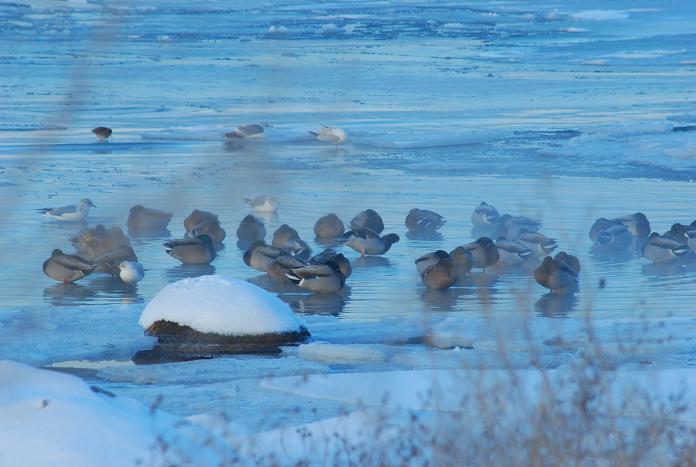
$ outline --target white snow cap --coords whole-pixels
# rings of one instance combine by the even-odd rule
[[[145,330],[156,321],[165,320],[188,326],[200,332],[228,335],[259,335],[272,333],[297,332],[303,324],[293,313],[289,306],[274,295],[257,286],[245,281],[217,275],[207,275],[184,279],[165,286],[146,306],[138,322]]]

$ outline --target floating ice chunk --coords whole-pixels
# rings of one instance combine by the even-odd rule
[[[604,66],[609,64],[608,60],[602,59],[588,59],[590,60],[585,60],[581,62],[583,65]]]
[[[320,342],[314,342],[309,344],[299,345],[298,354],[302,359],[331,363],[350,363],[373,362],[382,362],[386,360],[385,346],[378,345],[358,344],[332,344]]]
[[[453,332],[442,330],[432,331],[429,337],[429,343],[434,347],[444,349],[450,349],[456,347],[470,349],[475,347],[472,340],[465,336],[460,332]]]
[[[338,28],[336,24],[332,23],[327,23],[329,24],[325,24],[320,27],[318,32],[321,34],[326,35],[336,34],[338,32]]]
[[[573,18],[581,20],[598,21],[624,20],[629,18],[629,12],[625,10],[602,10],[599,9],[595,10],[585,10],[571,14]]]
[[[268,30],[268,34],[275,35],[283,35],[288,34],[289,30],[287,27],[280,25],[282,26],[277,26],[271,25]]]
[[[293,375],[328,372],[330,368],[322,364],[303,360],[295,356],[286,356],[278,358],[256,357],[236,358],[232,359],[223,357],[214,359],[209,359],[153,365],[117,365],[101,369],[97,374],[97,378],[110,382],[129,382],[137,384],[160,384],[169,385],[190,384],[193,380],[199,386],[231,381],[246,378],[258,378],[268,376]]]
[[[0,452],[3,465],[69,465],[75,467],[83,466],[162,465],[189,463],[193,465],[219,465],[221,456],[232,458],[235,453],[218,438],[200,426],[180,421],[171,415],[146,407],[131,399],[116,397],[110,393],[93,391],[79,378],[66,374],[37,369],[10,361],[0,361]]]
[[[208,275],[200,277],[184,279],[168,285],[155,295],[145,308],[138,323],[146,329],[158,321],[167,321],[190,327],[198,332],[235,336],[247,336],[301,331],[303,324],[293,313],[287,304],[265,290],[246,281],[224,277],[219,275]]]

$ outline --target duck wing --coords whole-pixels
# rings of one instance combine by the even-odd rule
[[[185,238],[183,239],[176,239],[167,241],[162,244],[166,247],[171,248],[186,246],[198,245],[202,242],[196,238]]]
[[[70,205],[56,208],[45,208],[39,209],[40,212],[51,215],[56,216],[60,216],[71,213],[75,213],[79,210],[76,205]]]
[[[280,255],[275,261],[282,266],[288,268],[292,269],[301,268],[307,265],[305,262],[299,259],[294,256],[288,255]]]
[[[81,257],[76,255],[67,255],[63,255],[55,256],[53,259],[56,263],[66,268],[76,270],[92,270],[96,267],[92,262]]]
[[[308,265],[298,268],[292,269],[292,273],[296,276],[300,278],[306,279],[310,279],[320,277],[329,277],[335,275],[335,271],[331,267],[324,265]]]

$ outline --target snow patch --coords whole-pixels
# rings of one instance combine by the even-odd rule
[[[357,344],[332,344],[321,342],[315,342],[307,344],[300,345],[298,351],[298,355],[305,360],[310,360],[319,362],[342,363],[381,362],[385,361],[387,357],[383,348],[384,346],[377,345]]]
[[[149,465],[165,465],[182,463],[187,458],[192,465],[218,465],[220,453],[232,457],[234,453],[223,441],[200,426],[180,421],[171,415],[144,406],[133,400],[91,390],[81,379],[70,375],[37,369],[10,361],[0,361],[0,462],[4,465],[38,466],[43,465],[98,466]],[[170,449],[161,449],[166,444]]]

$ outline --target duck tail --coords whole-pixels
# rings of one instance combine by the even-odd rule
[[[336,238],[337,240],[342,241],[346,241],[355,233],[351,230],[348,230]]]
[[[241,198],[247,205],[252,206],[253,204],[253,200],[251,198],[247,198],[243,197]]]
[[[295,284],[299,284],[301,280],[301,278],[299,277],[291,271],[285,274],[285,275],[291,282]]]
[[[319,134],[319,133],[309,130],[308,131],[309,133],[314,136],[318,136]]]

